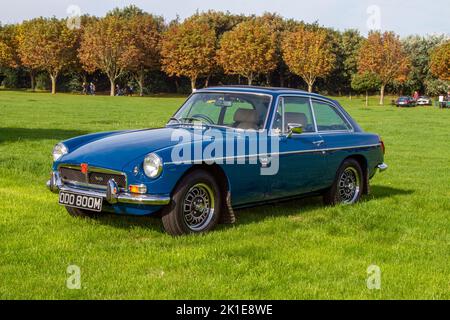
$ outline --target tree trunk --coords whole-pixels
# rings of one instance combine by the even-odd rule
[[[191,78],[191,87],[193,93],[196,89],[196,82],[197,78],[196,77],[192,77],[194,78]]]
[[[145,74],[144,69],[140,69],[137,79],[137,82],[139,86],[139,95],[141,98],[144,94],[143,93],[144,88]]]
[[[31,84],[30,87],[32,91],[35,91],[35,74],[33,70],[30,70],[30,80]]]
[[[248,85],[251,86],[253,82],[253,76],[251,73],[248,77]]]
[[[51,92],[52,94],[56,94],[56,85],[57,75],[50,75],[52,88],[51,87]]]
[[[212,74],[208,74],[208,75],[205,81],[205,87],[206,89],[209,85],[209,82],[211,75]]]
[[[110,78],[110,96],[115,96],[115,83],[114,79]]]
[[[310,92],[311,94],[313,87],[313,83],[308,83],[308,92]]]
[[[175,84],[176,89],[176,93],[179,93],[180,90],[179,85],[178,78],[175,78],[174,82]]]
[[[385,84],[383,84],[381,85],[380,94],[380,100],[379,104],[382,105],[384,105],[384,100],[385,88]]]
[[[366,97],[365,102],[365,106],[368,107],[368,92],[366,89]]]

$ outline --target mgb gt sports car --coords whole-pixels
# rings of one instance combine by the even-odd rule
[[[322,195],[325,205],[352,204],[369,192],[369,181],[376,173],[387,169],[384,159],[384,144],[378,135],[364,132],[338,102],[319,95],[291,89],[242,86],[209,87],[195,91],[168,121],[164,128],[133,130],[95,133],[73,138],[59,143],[54,147],[51,179],[46,183],[52,192],[59,194],[59,202],[72,216],[88,216],[104,212],[128,215],[161,215],[164,228],[171,235],[207,232],[220,223],[233,223],[235,219],[234,209],[302,196]]]

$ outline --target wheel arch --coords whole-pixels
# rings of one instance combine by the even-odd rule
[[[198,170],[202,170],[207,172],[212,175],[217,182],[219,186],[221,193],[224,197],[223,202],[222,214],[220,218],[220,223],[224,223],[229,224],[234,223],[236,220],[231,204],[231,189],[229,180],[223,169],[217,164],[210,164],[202,163],[200,164],[194,164],[181,175],[178,180],[173,189],[174,191],[179,184],[181,180],[192,172]]]
[[[354,154],[345,158],[342,162],[343,164],[347,159],[352,159],[358,162],[358,163],[361,167],[363,175],[363,190],[362,194],[369,194],[369,180],[368,165],[368,161],[366,157],[364,155],[360,154]]]

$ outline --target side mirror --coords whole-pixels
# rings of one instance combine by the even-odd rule
[[[299,134],[303,133],[303,126],[301,124],[293,123],[288,123],[288,128],[287,137],[291,137],[292,134]]]

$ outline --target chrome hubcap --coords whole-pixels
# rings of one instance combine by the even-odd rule
[[[203,183],[198,183],[191,187],[187,192],[184,198],[183,206],[183,210],[184,220],[189,229],[193,231],[201,231],[204,227],[208,225],[212,218],[214,213],[214,209],[215,203],[214,195],[210,187]]]
[[[349,167],[343,171],[339,179],[339,197],[341,202],[345,204],[350,204],[355,202],[359,195],[360,191],[360,178],[356,169],[351,167]]]

